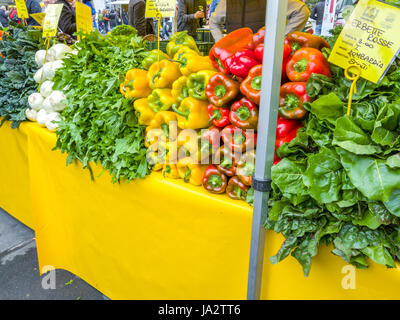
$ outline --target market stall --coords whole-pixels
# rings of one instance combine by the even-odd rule
[[[275,299],[398,299],[399,220],[399,151],[398,61],[391,61],[380,82],[349,76],[350,70],[329,62],[342,33],[336,29],[327,40],[301,31],[290,33],[283,44],[285,1],[268,3],[267,28],[254,33],[248,28],[234,30],[205,53],[186,32],[173,34],[163,52],[149,49],[132,27],[120,25],[108,35],[78,33],[81,41],[71,47],[64,34],[44,43],[39,33],[20,26],[9,29],[0,43],[3,96],[0,101],[2,166],[6,183],[0,187],[0,206],[35,230],[41,273],[47,265],[72,271],[112,299],[245,299]],[[264,52],[264,38],[276,44]],[[383,6],[383,11],[397,9]]]

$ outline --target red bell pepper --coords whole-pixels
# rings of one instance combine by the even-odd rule
[[[226,59],[225,63],[229,70],[231,74],[237,77],[242,79],[246,78],[251,68],[259,64],[259,62],[257,61],[253,51],[248,49],[244,49],[238,51],[230,57]]]
[[[213,165],[209,165],[211,166],[208,166],[204,173],[202,182],[205,189],[213,193],[220,194],[225,192],[227,187],[227,176],[224,174],[218,171],[216,167]]]
[[[260,104],[261,91],[262,75],[262,66],[261,64],[252,68],[249,73],[246,79],[241,83],[240,88],[242,94],[252,101],[258,105]]]
[[[231,108],[229,115],[230,122],[234,125],[242,129],[256,129],[258,124],[258,108],[253,102],[246,98],[242,98],[242,99],[234,103]]]
[[[240,159],[241,153],[236,153],[226,146],[221,146],[217,151],[216,155],[215,156],[219,155],[219,160],[214,157],[213,161],[217,162],[219,163],[215,163],[216,166],[218,170],[228,176],[232,176],[236,175],[236,170],[237,164]]]
[[[297,50],[287,64],[286,71],[287,75],[290,80],[295,82],[300,81],[307,81],[312,73],[321,74],[326,76],[331,77],[331,72],[329,63],[322,53],[322,52],[317,49],[313,48],[302,48]]]
[[[283,50],[283,60],[282,67],[281,82],[283,83],[287,81],[286,68],[287,64],[291,57],[292,51],[290,44],[285,42]]]
[[[248,45],[247,48],[251,50],[254,50],[258,45],[263,44],[264,44],[265,34],[265,27],[262,27],[254,34],[251,41]]]
[[[225,145],[229,148],[235,153],[253,150],[256,148],[257,140],[257,134],[252,130],[243,130],[235,126],[231,125],[224,128],[221,132],[222,139]]]
[[[279,114],[283,117],[287,119],[303,119],[307,115],[307,111],[304,107],[304,102],[308,102],[312,99],[306,94],[306,82],[288,82],[281,86],[280,91],[279,109]]]
[[[301,48],[309,47],[310,48],[314,48],[320,50],[322,50],[322,48],[330,48],[329,44],[326,40],[321,37],[311,34],[307,32],[303,32],[295,31],[296,32],[289,33],[286,38],[289,43],[291,44],[293,51],[294,52]]]
[[[231,101],[236,98],[240,91],[239,83],[235,81],[226,75],[222,73],[217,73],[211,77],[206,87],[205,92],[206,96],[211,103],[217,107],[222,107],[227,105]]]
[[[262,64],[263,60],[264,50],[264,43],[262,43],[258,45],[254,50],[254,55],[257,60]]]
[[[231,199],[236,200],[245,200],[249,187],[244,184],[236,175],[229,180],[228,185],[226,189],[227,194]]]
[[[289,142],[295,138],[297,134],[297,130],[303,126],[302,123],[296,120],[285,119],[278,115],[275,146],[275,151],[281,147],[285,142]],[[274,156],[274,165],[278,163],[281,159],[275,155]]]
[[[231,57],[233,55],[238,51],[246,48],[248,44],[252,41],[253,33],[250,28],[240,28],[230,33],[216,43],[214,45],[210,50],[209,57],[214,67],[222,73],[229,74],[229,69],[225,63],[227,58]]]
[[[227,126],[230,122],[229,116],[230,112],[229,109],[216,107],[212,104],[208,104],[207,110],[208,116],[213,125],[219,127],[223,127]]]
[[[206,130],[201,130],[200,141],[201,139],[201,153],[210,155],[212,154],[220,147],[221,143],[221,128],[214,126],[212,126]]]

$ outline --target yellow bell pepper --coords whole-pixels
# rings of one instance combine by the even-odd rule
[[[161,139],[166,142],[167,138],[171,141],[175,141],[178,134],[178,130],[176,126],[172,124],[177,122],[177,117],[175,113],[170,111],[161,111],[156,114],[150,123],[146,130],[145,146],[147,147],[154,143],[158,141],[160,136],[164,135],[166,139]]]
[[[144,70],[138,69],[132,69],[127,72],[124,82],[120,86],[120,91],[125,97],[129,99],[138,98],[144,98],[151,94],[151,90],[149,86],[148,79],[148,72]]]
[[[173,104],[177,104],[178,100],[174,97],[172,95],[171,89],[170,89],[164,88],[166,89],[154,89],[151,94],[147,98],[149,106],[154,112],[166,111],[170,109],[171,108]]]
[[[213,66],[209,57],[207,56],[200,56],[196,54],[189,52],[184,52],[179,55],[175,61],[177,61],[180,71],[184,76],[188,76],[194,73],[205,70],[212,71],[216,73],[217,71]]]
[[[194,185],[198,186],[202,185],[202,181],[204,173],[207,167],[206,165],[202,165],[197,163],[190,157],[186,157],[178,161],[177,166],[178,173],[181,178],[183,178],[186,183],[190,183]]]
[[[164,165],[166,162],[166,154],[167,150],[161,147],[160,147],[158,143],[154,143],[149,147],[146,153],[146,158],[149,165],[152,166],[151,170],[156,171],[158,171],[162,169],[163,169]]]
[[[172,108],[177,115],[178,127],[182,129],[198,129],[205,128],[209,127],[209,118],[207,112],[208,101],[199,100],[189,97],[184,99],[181,103],[179,107],[173,104]]]
[[[135,100],[133,105],[136,112],[136,114],[138,118],[138,123],[141,125],[149,125],[151,121],[154,117],[156,113],[149,107],[147,98],[140,98],[142,99]]]
[[[173,83],[171,93],[174,98],[180,103],[181,101],[189,96],[187,84],[187,78],[186,76],[182,76],[179,78]]]
[[[196,51],[188,47],[184,46],[182,46],[176,53],[173,57],[173,60],[179,60],[184,53],[189,53],[200,56],[198,55],[200,54]]]
[[[177,64],[174,62],[167,60],[162,60],[153,64],[152,64],[148,72],[147,77],[150,88],[154,89],[161,88],[161,89],[166,88],[171,88],[174,81],[181,77],[182,75]]]
[[[180,177],[178,173],[177,166],[176,164],[166,163],[164,165],[162,173],[164,177],[175,179],[179,179]]]

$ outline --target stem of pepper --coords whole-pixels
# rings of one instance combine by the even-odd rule
[[[173,111],[179,115],[185,117],[187,120],[190,114],[190,111],[188,110],[184,111],[184,112],[179,110],[177,105],[175,104],[173,104],[172,107]]]
[[[304,58],[299,60],[293,66],[296,72],[301,73],[306,71],[308,62],[307,59]]]
[[[285,98],[284,104],[284,108],[288,110],[291,110],[296,108],[299,106],[300,100],[295,94],[287,94]]]
[[[220,163],[221,167],[228,169],[232,168],[233,163],[232,163],[231,159],[227,158],[224,158],[221,164]]]
[[[251,87],[255,90],[260,91],[261,89],[261,85],[262,79],[261,81],[261,76],[260,76],[253,78],[251,81]]]
[[[217,109],[213,111],[212,116],[209,120],[209,122],[212,122],[214,120],[220,120],[222,116],[220,110],[217,110]]]
[[[292,51],[293,53],[301,48],[301,45],[300,44],[296,42],[292,42],[291,45]]]
[[[221,98],[223,98],[226,94],[226,88],[222,85],[218,85],[217,87],[216,85],[214,92],[216,97]]]
[[[218,175],[211,175],[208,179],[208,184],[213,188],[217,188],[221,187],[222,183],[222,178]]]
[[[162,125],[161,123],[161,128],[164,133],[168,138],[169,136],[169,125],[167,123],[163,123]]]
[[[249,109],[243,106],[242,106],[238,108],[236,112],[237,117],[242,121],[243,121],[247,120],[250,116],[250,112]]]
[[[191,172],[190,168],[187,168],[187,170],[184,176],[184,178],[183,178],[185,183],[187,183],[190,181],[186,178],[190,177]]]

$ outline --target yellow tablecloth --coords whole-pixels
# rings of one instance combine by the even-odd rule
[[[0,128],[0,173],[3,178],[0,184],[0,206],[35,230],[36,236],[40,269],[47,265],[71,271],[112,299],[245,299],[246,295],[251,229],[251,208],[243,202],[230,200],[224,195],[211,195],[201,188],[188,185],[181,180],[168,180],[157,174],[130,183],[112,184],[110,177],[106,172],[93,182],[87,170],[83,170],[78,162],[65,167],[66,156],[57,151],[51,151],[56,141],[55,135],[33,123],[23,123],[18,130],[11,130],[8,124]],[[265,253],[262,294],[262,299],[400,299],[400,271],[372,264],[370,270],[356,270],[355,289],[343,289],[344,278],[348,273],[345,262],[329,253],[330,248],[323,248],[313,263],[310,276],[304,279],[299,263],[291,257],[276,265],[271,265],[267,259],[279,249],[283,238],[268,231]],[[101,168],[93,166],[95,178],[102,172]]]

